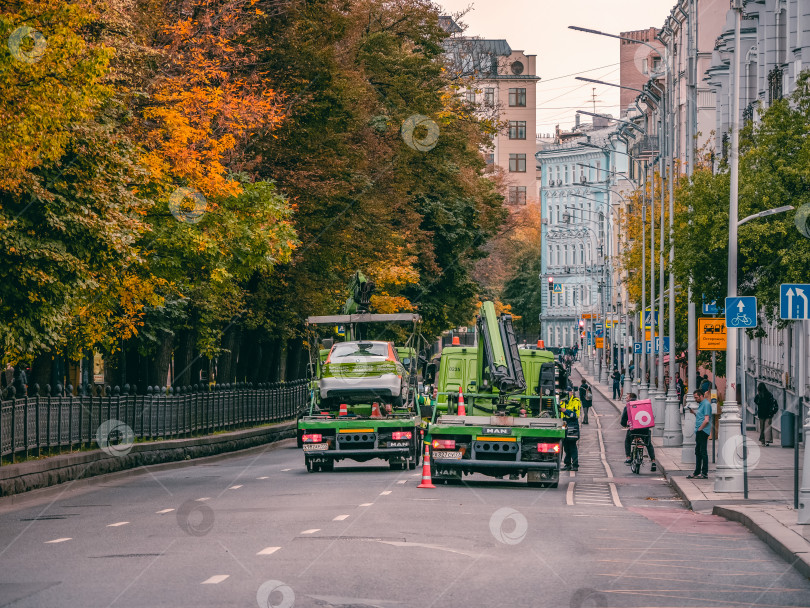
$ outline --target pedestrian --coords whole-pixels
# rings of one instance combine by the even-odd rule
[[[679,406],[679,410],[683,410],[683,402],[685,386],[681,377],[679,373],[676,372],[676,388],[678,399]]]
[[[701,383],[698,387],[704,395],[711,392],[712,387],[712,382],[708,380],[708,375],[704,373]]]
[[[772,427],[772,418],[778,411],[778,403],[764,383],[760,382],[757,388],[757,393],[754,400],[756,407],[756,414],[759,421],[760,432],[759,437],[759,441],[761,445],[767,447],[773,442]]]
[[[614,368],[611,376],[612,381],[613,399],[617,399],[621,398],[621,387],[620,383],[621,379],[621,375],[616,367]]]
[[[655,460],[655,453],[651,438],[651,428],[639,429],[633,429],[629,428],[629,415],[627,403],[638,400],[635,392],[628,393],[624,409],[621,418],[620,423],[622,427],[627,429],[625,439],[625,450],[626,456],[625,465],[631,464],[631,452],[632,440],[635,435],[643,438],[651,461],[651,471],[654,472],[658,469]]]
[[[695,402],[699,404],[696,414],[695,425],[695,451],[696,461],[694,473],[691,475],[687,475],[687,479],[708,479],[708,440],[711,429],[710,421],[712,413],[712,404],[702,391],[698,389],[694,391],[694,396]]]
[[[631,361],[628,367],[628,374],[629,372],[631,378],[635,377],[634,376],[635,366],[634,362]]]
[[[564,455],[564,465],[561,470],[572,471],[578,471],[578,452],[577,443],[580,435],[579,416],[581,408],[581,403],[579,398],[574,396],[573,391],[568,393],[567,400],[561,403],[561,407],[560,414],[566,424],[566,434],[563,441]]]
[[[583,377],[579,390],[579,396],[583,409],[582,424],[588,424],[589,411],[593,403],[593,398],[592,391],[586,380]]]
[[[626,374],[625,373],[625,368],[621,368],[620,389],[620,393],[623,399],[624,392],[623,394],[623,392],[625,381]]]
[[[578,358],[579,349],[579,345],[577,344],[575,344],[573,348],[573,359],[576,361]]]

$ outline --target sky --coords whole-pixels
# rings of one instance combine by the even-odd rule
[[[596,111],[619,116],[619,88],[576,81],[575,75],[619,83],[619,40],[570,30],[569,24],[613,33],[662,26],[677,0],[433,0],[449,15],[472,8],[461,20],[469,27],[464,34],[490,39],[505,39],[513,50],[522,50],[527,54],[537,54],[537,74],[541,79],[537,86],[537,133],[552,133],[558,123],[563,130],[572,128],[577,108],[593,112],[592,87],[596,87]]]

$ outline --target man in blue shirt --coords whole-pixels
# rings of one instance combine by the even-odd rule
[[[699,405],[696,413],[695,430],[695,447],[696,463],[694,473],[686,477],[689,479],[708,479],[708,452],[707,448],[709,435],[711,431],[711,426],[710,422],[712,413],[712,405],[708,398],[704,398],[704,393],[699,389],[694,391],[694,399]]]

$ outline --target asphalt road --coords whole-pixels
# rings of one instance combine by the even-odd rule
[[[384,462],[363,465],[339,463],[333,473],[306,473],[302,454],[290,441],[258,454],[241,455],[99,483],[80,490],[69,488],[21,508],[0,504],[0,607],[151,607],[254,606],[426,607],[528,606],[539,607],[810,606],[810,583],[742,526],[686,509],[665,482],[645,465],[641,475],[632,475],[623,462],[623,432],[614,409],[595,395],[598,414],[583,430],[579,473],[564,474],[558,489],[529,489],[525,482],[499,481],[477,476],[461,485],[417,490],[421,471],[390,471]]]

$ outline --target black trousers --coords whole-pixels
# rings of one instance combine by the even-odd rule
[[[708,475],[708,450],[707,448],[709,435],[703,431],[697,431],[695,438],[695,447],[696,463],[694,473],[696,475],[700,474],[704,475]]]
[[[590,405],[583,405],[583,415],[582,422],[584,423],[588,423],[588,417],[589,413]]]
[[[614,382],[612,387],[613,391],[613,399],[619,399],[621,396],[621,387],[620,383],[616,382]]]
[[[626,457],[630,459],[631,453],[632,440],[633,436],[639,436],[643,438],[649,455],[651,460],[655,460],[655,453],[650,434],[649,429],[643,429],[635,431],[628,429],[625,439],[625,449]]]
[[[574,467],[578,467],[578,450],[577,445],[578,439],[571,439],[567,438],[563,440],[564,456],[564,464],[573,466]]]

